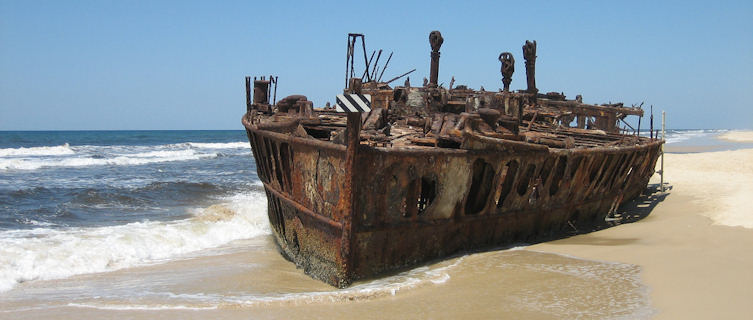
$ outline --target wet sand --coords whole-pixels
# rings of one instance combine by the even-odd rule
[[[667,154],[665,161],[667,192],[653,194],[624,207],[622,213],[632,223],[546,243],[455,257],[382,279],[359,283],[348,289],[338,290],[311,279],[280,257],[268,236],[241,241],[209,255],[198,254],[181,260],[105,273],[76,276],[67,279],[24,283],[12,291],[0,294],[0,319],[77,319],[81,318],[126,319],[178,318],[183,319],[267,319],[290,318],[337,319],[427,318],[446,319],[469,318],[566,319],[631,319],[656,318],[661,319],[696,318],[751,319],[753,313],[753,228],[724,225],[753,223],[753,214],[744,200],[753,196],[753,148],[731,151],[684,154]]]
[[[636,265],[587,260],[555,254],[516,249],[494,251],[452,258],[380,280],[358,283],[348,289],[338,290],[307,277],[275,252],[269,237],[247,242],[252,249],[129,269],[103,274],[85,275],[62,280],[39,282],[23,286],[22,292],[15,292],[0,304],[0,309],[16,311],[0,313],[0,318],[25,319],[128,319],[178,318],[183,319],[281,319],[295,318],[316,319],[382,319],[433,318],[438,319],[483,318],[565,319],[645,318],[653,312],[648,300],[648,288],[640,283],[641,268]]]
[[[666,180],[669,188],[667,197],[657,204],[646,218],[637,222],[565,239],[530,246],[526,249],[566,254],[588,259],[597,259],[641,265],[643,282],[650,287],[651,302],[658,311],[656,319],[753,319],[753,227],[753,212],[750,208],[750,200],[753,196],[753,149],[731,151],[685,154],[667,154],[665,160]]]

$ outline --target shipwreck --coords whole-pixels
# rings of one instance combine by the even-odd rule
[[[254,156],[257,172],[266,192],[270,225],[281,253],[309,275],[337,287],[347,287],[355,280],[373,277],[465,251],[479,250],[544,238],[577,226],[587,226],[609,218],[620,204],[636,197],[645,190],[661,151],[662,139],[638,136],[642,108],[620,104],[583,104],[581,96],[569,101],[562,92],[539,93],[535,81],[536,42],[526,41],[522,49],[528,88],[514,92],[509,89],[515,66],[513,54],[504,51],[500,56],[503,89],[495,91],[476,90],[451,82],[447,88],[438,84],[440,49],[444,39],[437,30],[429,35],[431,51],[430,77],[420,86],[411,86],[407,78],[403,86],[390,86],[397,78],[382,82],[377,65],[381,51],[375,60],[367,57],[363,34],[348,34],[345,87],[334,107],[316,108],[303,94],[276,100],[277,77],[246,79],[247,112],[242,118]],[[364,73],[356,73],[353,67],[359,40],[363,49]],[[639,117],[637,132],[623,119],[631,115]]]

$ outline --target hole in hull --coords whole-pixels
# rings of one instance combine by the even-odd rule
[[[466,202],[465,210],[466,214],[479,214],[484,208],[491,190],[491,186],[494,176],[494,170],[492,166],[482,159],[477,159],[473,165],[473,173],[471,185]]]

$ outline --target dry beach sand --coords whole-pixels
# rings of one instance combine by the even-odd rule
[[[737,130],[738,131],[733,131],[727,132],[719,136],[720,139],[732,141],[737,142],[753,142],[753,131],[749,131]]]
[[[665,159],[667,193],[655,192],[623,208],[623,213],[631,223],[549,242],[452,258],[386,278],[357,284],[345,290],[336,290],[308,277],[280,257],[268,237],[245,240],[243,249],[106,273],[78,276],[66,279],[23,284],[6,296],[0,295],[0,318],[17,319],[67,318],[128,319],[178,318],[183,319],[282,319],[293,318],[348,319],[419,318],[442,319],[512,318],[517,319],[711,319],[752,319],[753,314],[753,210],[748,203],[753,196],[753,148],[728,151],[679,154],[667,153]],[[753,142],[753,132],[733,132],[724,137],[742,142]],[[656,175],[651,182],[655,188],[659,181]]]

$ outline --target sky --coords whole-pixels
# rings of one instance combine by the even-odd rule
[[[513,2],[437,1],[300,2],[282,1],[72,1],[0,0],[0,130],[106,130],[243,129],[240,120],[245,110],[244,76],[278,75],[277,99],[293,94],[304,94],[319,108],[343,91],[347,33],[365,33],[367,51],[384,49],[381,65],[389,52],[395,52],[384,75],[386,80],[415,68],[410,82],[418,86],[429,73],[430,53],[428,34],[433,30],[442,31],[443,39],[438,82],[448,84],[451,78],[474,89],[496,90],[502,87],[498,55],[504,51],[512,52],[517,63],[511,89],[525,89],[525,70],[521,47],[526,40],[537,40],[536,83],[541,92],[559,91],[572,98],[581,93],[586,103],[622,102],[628,105],[644,103],[645,110],[652,104],[658,127],[661,111],[666,111],[668,129],[753,129],[753,1],[525,1]]]

